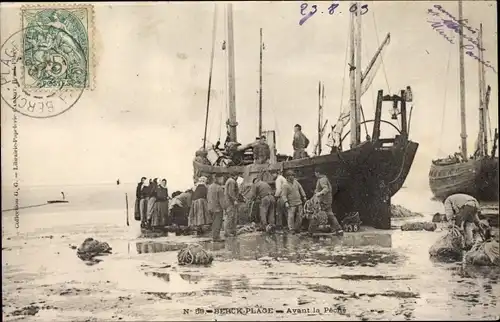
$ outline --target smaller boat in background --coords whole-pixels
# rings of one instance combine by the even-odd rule
[[[59,203],[68,203],[68,201],[64,200],[48,200],[47,202],[48,204]]]
[[[62,200],[49,200],[48,199],[47,204],[60,203],[69,203],[67,202],[69,201],[65,200],[65,196],[64,192],[61,192],[62,198]]]
[[[499,201],[498,187],[499,179],[499,172],[497,151],[498,129],[495,129],[495,134],[489,142],[488,128],[489,122],[488,112],[491,87],[485,85],[485,73],[482,55],[482,50],[478,50],[479,82],[479,131],[476,143],[476,149],[470,157],[467,152],[466,112],[465,99],[466,90],[465,84],[463,33],[460,31],[459,43],[460,65],[459,63],[461,127],[461,151],[453,154],[446,158],[433,160],[429,172],[429,185],[435,199],[442,201],[452,194],[461,193],[469,194],[481,201]],[[478,35],[477,43],[482,45],[482,23]],[[459,0],[459,20],[462,19],[462,1]],[[488,150],[490,142],[492,145],[491,152]]]

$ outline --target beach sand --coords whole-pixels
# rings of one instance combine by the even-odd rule
[[[369,229],[363,232],[348,233],[342,238],[335,237],[317,240],[302,236],[248,234],[219,243],[213,243],[203,238],[171,236],[153,239],[140,238],[139,224],[130,212],[130,226],[125,225],[124,193],[133,194],[133,186],[92,188],[88,192],[82,187],[65,190],[70,203],[27,209],[20,212],[20,229],[15,229],[13,212],[3,213],[2,280],[3,318],[7,321],[88,321],[109,320],[113,321],[210,320],[406,320],[422,319],[494,320],[499,318],[500,272],[498,268],[480,268],[464,267],[459,263],[437,263],[429,260],[428,249],[444,232],[440,228],[437,232]],[[213,252],[215,259],[210,267],[177,266],[177,251],[185,243],[198,242]],[[71,246],[79,246],[87,236],[106,242],[113,248],[113,254],[101,257],[102,262],[90,267],[79,259]],[[430,201],[424,204],[419,198],[420,208],[402,201],[413,199],[410,192],[401,190],[398,202],[414,211],[422,211],[426,216],[417,220],[430,220],[441,205]],[[34,191],[24,191],[25,203],[36,202],[56,193],[41,188],[29,202],[27,196]],[[223,308],[244,308],[246,313],[222,314],[206,311]],[[33,315],[16,315],[14,311],[31,306]],[[409,219],[394,220],[393,225],[399,225]],[[274,311],[266,314],[264,308]]]

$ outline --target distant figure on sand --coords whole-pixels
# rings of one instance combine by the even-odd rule
[[[484,233],[488,228],[484,223],[479,220],[480,208],[479,202],[472,196],[465,194],[455,194],[448,197],[444,202],[445,213],[448,221],[459,228],[464,236],[466,249],[470,249],[474,243],[473,234],[474,224]]]
[[[207,184],[207,179],[204,175],[198,179],[198,180],[192,196],[192,205],[189,214],[189,220],[188,225],[196,229],[200,232],[203,225],[207,225],[212,223],[212,220],[208,211],[207,195],[208,191]]]
[[[308,147],[309,143],[309,139],[302,133],[300,124],[296,124],[294,127],[294,134],[293,141],[292,145],[294,150],[293,159],[296,159],[307,158],[308,156],[307,152],[304,150]]]
[[[64,192],[61,192],[62,196],[62,200],[65,200],[65,196]]]
[[[134,216],[135,220],[140,221],[141,219],[141,209],[140,205],[142,201],[143,197],[142,192],[143,187],[146,180],[146,177],[142,177],[136,188],[136,198],[134,210]],[[64,199],[64,195],[63,193],[63,197]]]

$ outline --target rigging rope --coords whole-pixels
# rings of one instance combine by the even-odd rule
[[[488,126],[487,124],[489,134],[490,142],[494,141],[494,139],[492,135],[491,121],[490,116],[489,110],[489,106],[486,106],[485,112],[487,115],[487,120]],[[488,149],[488,147],[485,148]]]
[[[343,67],[344,65],[344,71],[342,79],[341,95],[340,99],[339,116],[339,120],[343,119],[346,116],[342,116],[343,110],[343,102],[344,92],[345,86],[346,72],[350,68],[347,63],[348,54],[349,48],[349,37],[346,38],[345,53],[344,62]],[[338,121],[334,124],[332,121],[331,127],[335,126],[338,122]],[[328,137],[332,136],[332,139],[334,139],[331,132],[330,134],[329,132]],[[341,133],[340,135],[340,139],[342,137]],[[342,134],[342,128],[341,130],[340,134],[341,132]]]
[[[389,94],[390,92],[391,94],[390,86],[389,84],[384,61],[382,54],[381,57],[380,57],[383,69],[385,79]],[[374,10],[371,10],[372,15],[373,17],[375,32],[377,43],[378,47],[380,47],[380,43],[379,39],[378,30],[375,17]],[[373,4],[373,1],[372,2]]]
[[[222,99],[221,102],[222,107],[220,108],[219,113],[219,132],[218,141],[220,141],[222,133],[222,126],[223,112],[222,114],[224,107],[224,99]],[[220,91],[220,97],[224,98],[224,91],[222,88]]]
[[[440,137],[438,149],[438,153],[443,152],[441,149],[442,145],[444,128],[445,124],[445,117],[447,93],[447,88],[449,71],[451,56],[452,46],[450,46],[447,62],[445,77],[444,98],[443,106]]]
[[[229,90],[228,85],[229,87],[228,80],[228,62],[227,55],[228,57],[227,48],[228,31],[227,28],[227,6],[224,6],[225,11],[224,18],[224,43],[226,43],[226,45],[223,50],[225,51],[225,62],[224,66],[225,70],[224,76],[225,74],[225,96],[224,94],[225,102],[226,116],[228,120],[229,118],[229,105],[228,100],[229,100],[228,96]]]
[[[207,148],[206,147],[207,137],[207,129],[209,113],[210,104],[211,90],[212,77],[213,67],[214,54],[215,48],[216,24],[217,20],[217,7],[215,4],[214,11],[213,23],[212,36],[212,46],[210,60],[210,68],[208,86],[207,101],[204,132],[203,145],[203,149]]]
[[[342,113],[343,107],[343,101],[344,89],[345,85],[346,71],[348,70],[347,61],[348,53],[349,49],[349,37],[346,38],[345,52],[344,65],[343,63],[344,69],[344,71],[342,81],[342,86],[340,104],[340,113]]]
[[[364,110],[363,110],[362,106],[360,106],[364,124],[366,135],[367,138],[369,135],[368,128],[367,130],[367,125],[364,114]],[[369,61],[368,50],[366,43],[366,41],[363,41],[363,44],[365,51],[364,50],[365,58],[367,58],[367,61]],[[373,86],[370,86],[370,90],[372,99],[372,102],[375,102],[375,98],[374,93]],[[364,32],[364,25],[363,27],[362,26]]]

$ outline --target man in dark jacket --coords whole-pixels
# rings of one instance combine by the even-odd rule
[[[208,205],[208,210],[213,221],[212,226],[212,235],[213,241],[220,241],[220,231],[222,227],[223,217],[224,195],[224,190],[221,184],[223,183],[223,178],[220,174],[216,174],[213,181],[208,187],[207,197]]]
[[[321,210],[326,212],[328,218],[328,222],[332,229],[332,230],[340,234],[344,233],[342,229],[332,210],[332,206],[333,196],[337,191],[336,185],[334,190],[332,185],[323,171],[317,168],[315,171],[315,175],[318,179],[316,184],[315,195],[320,201]]]
[[[260,198],[260,206],[259,210],[260,216],[261,229],[265,230],[267,225],[269,224],[273,226],[275,225],[275,201],[274,197],[273,192],[269,184],[260,179],[262,178],[258,177],[254,179],[249,200],[253,201]]]
[[[270,158],[270,148],[266,141],[266,137],[264,136],[260,136],[262,137],[258,138],[258,142],[254,145],[253,150],[254,163],[257,164],[264,164],[268,162]]]
[[[239,188],[236,180],[238,176],[236,174],[232,173],[225,183],[224,192],[224,233],[225,237],[236,236],[237,216],[237,209],[239,194]]]
[[[134,212],[134,219],[138,221],[140,221],[142,216],[141,215],[141,207],[140,207],[142,200],[144,197],[142,193],[143,188],[146,180],[146,177],[142,177],[136,188],[136,198]]]

